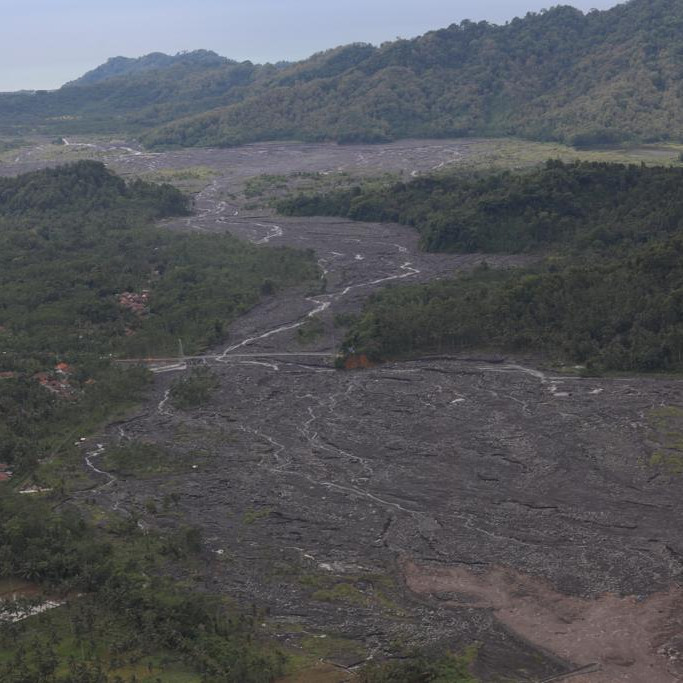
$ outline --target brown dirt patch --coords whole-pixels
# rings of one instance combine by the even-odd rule
[[[417,593],[437,595],[453,607],[469,606],[492,610],[500,622],[525,639],[581,667],[596,663],[601,671],[572,678],[575,683],[671,683],[683,681],[683,588],[676,586],[643,599],[606,594],[594,599],[572,597],[558,592],[544,580],[498,566],[485,573],[475,573],[463,567],[453,566],[422,566],[409,562],[403,566],[408,588]]]
[[[345,369],[349,370],[356,369],[367,369],[373,367],[373,365],[365,354],[358,355],[354,355],[348,356],[345,360],[344,365]]]
[[[21,580],[13,579],[0,581],[0,600],[13,600],[19,598],[35,598],[43,595],[43,591],[41,587],[36,584]]]

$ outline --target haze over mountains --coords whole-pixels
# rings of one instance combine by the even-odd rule
[[[150,146],[234,145],[257,141],[286,139],[378,142],[407,137],[518,135],[526,138],[588,144],[683,138],[683,5],[675,0],[635,0],[606,11],[585,14],[565,5],[500,26],[466,21],[412,40],[399,40],[378,46],[354,44],[332,49],[295,64],[261,65],[238,63],[204,50],[171,56],[155,53],[139,59],[116,58],[56,91],[0,95],[0,114],[4,129],[55,132],[125,132],[137,134]]]

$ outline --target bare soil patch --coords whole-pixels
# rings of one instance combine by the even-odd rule
[[[410,589],[422,595],[449,595],[446,602],[455,607],[466,605],[492,610],[499,621],[528,640],[581,667],[597,664],[599,671],[572,679],[594,683],[615,683],[623,681],[638,681],[653,683],[667,683],[683,680],[683,589],[679,586],[639,599],[634,596],[602,595],[591,598],[572,597],[557,591],[546,581],[504,567],[494,567],[484,572],[476,573],[464,567],[427,566],[408,562],[404,566],[406,581]]]

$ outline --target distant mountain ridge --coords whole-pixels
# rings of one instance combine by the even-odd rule
[[[204,49],[172,56],[156,52],[137,59],[117,57],[55,91],[47,92],[0,94],[0,132],[9,133],[39,132],[59,135],[79,133],[116,133],[136,135],[166,122],[231,104],[243,98],[246,92],[260,78],[278,70],[275,66],[258,66],[248,62],[238,63]]]
[[[294,64],[260,65],[233,62],[205,50],[171,57],[157,53],[135,60],[117,58],[52,94],[0,96],[0,126],[23,119],[40,130],[122,132],[138,135],[147,146],[227,146],[267,140],[378,142],[409,137],[516,136],[540,140],[557,140],[582,146],[630,141],[683,140],[683,2],[679,0],[632,0],[607,11],[583,12],[563,5],[500,25],[465,21],[411,40],[397,40],[378,47],[356,43],[330,50]]]
[[[212,51],[204,50],[197,50],[189,52],[181,52],[174,55],[169,55],[159,52],[154,52],[138,58],[131,58],[120,56],[111,58],[105,63],[88,72],[79,78],[64,85],[64,87],[93,85],[112,78],[136,74],[146,71],[165,69],[181,64],[206,68],[215,68],[236,63]]]
[[[267,88],[229,107],[168,125],[145,136],[151,145],[222,145],[269,139],[301,138],[310,140],[381,141],[409,137],[478,136],[516,136],[586,145],[635,140],[682,139],[683,130],[683,3],[678,0],[633,0],[608,11],[584,13],[564,5],[499,26],[466,21],[412,40],[400,40],[375,48],[360,46],[341,49],[292,66]],[[311,70],[311,61],[329,65],[342,53],[351,65],[341,73],[326,74],[324,69]]]

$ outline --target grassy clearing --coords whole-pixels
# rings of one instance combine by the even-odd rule
[[[335,584],[332,588],[326,589],[320,589],[314,592],[311,597],[316,601],[346,604],[360,606],[369,606],[371,600],[366,595],[353,584],[343,582]]]
[[[648,462],[650,466],[659,468],[670,474],[677,475],[683,474],[683,407],[675,406],[664,406],[651,410],[648,416],[651,427],[653,439],[657,445]]]
[[[162,169],[141,175],[141,179],[151,182],[160,183],[167,183],[173,185],[184,192],[192,194],[200,191],[220,173],[209,166],[191,166],[189,167],[175,169],[171,168],[167,169]]]
[[[124,478],[134,478],[148,477],[166,474],[190,472],[197,463],[198,454],[194,452],[190,454],[186,452],[178,453],[157,444],[135,442],[108,449],[101,461],[105,470],[110,471]]]
[[[325,193],[347,188],[360,183],[367,187],[382,186],[395,182],[401,178],[402,173],[382,173],[375,176],[360,175],[343,171],[336,172],[296,172],[289,175],[276,175],[264,174],[250,178],[246,181],[243,192],[245,198],[251,200],[248,208],[254,209],[273,208],[278,201],[291,194],[312,194]]]
[[[364,646],[360,642],[338,637],[331,637],[325,634],[309,635],[300,640],[298,647],[292,647],[287,650],[287,662],[285,666],[285,675],[281,678],[277,679],[277,683],[346,683],[357,678],[356,674],[324,660],[335,660],[350,661],[363,659],[369,654]]]
[[[589,161],[637,164],[676,166],[682,165],[680,156],[683,151],[683,145],[672,144],[647,145],[586,150],[578,149],[557,143],[547,143],[535,142],[513,138],[502,138],[498,139],[485,139],[469,142],[465,141],[467,148],[466,152],[456,163],[445,167],[443,172],[448,173],[460,168],[476,170],[497,169],[516,169],[535,166],[550,159],[560,159],[566,162],[577,161]]]
[[[28,146],[29,143],[25,139],[19,138],[8,138],[0,137],[0,159],[5,153],[14,151],[20,148]]]
[[[220,384],[218,376],[211,370],[207,367],[202,366],[193,369],[188,375],[173,382],[170,389],[170,402],[175,408],[182,409],[190,409],[200,407],[208,403]]]
[[[297,341],[301,344],[305,345],[310,344],[319,339],[324,334],[325,328],[322,319],[318,316],[314,316],[307,319],[297,330]]]
[[[258,510],[254,509],[247,509],[243,514],[242,520],[244,524],[249,525],[253,524],[259,520],[267,518],[272,512],[272,508],[266,507]]]
[[[390,576],[375,574],[363,574],[338,576],[326,573],[307,573],[299,575],[296,579],[298,583],[309,591],[311,599],[321,602],[374,609],[379,609],[389,616],[400,617],[404,614],[391,596],[397,588]]]
[[[357,641],[340,637],[334,637],[323,635],[308,635],[302,639],[301,644],[303,650],[310,656],[325,659],[337,657],[349,657],[363,659],[365,652],[365,647]]]
[[[356,676],[353,672],[349,672],[333,665],[319,662],[312,662],[310,658],[302,658],[296,667],[292,669],[290,674],[278,680],[277,683],[345,683],[351,680],[356,680]]]

